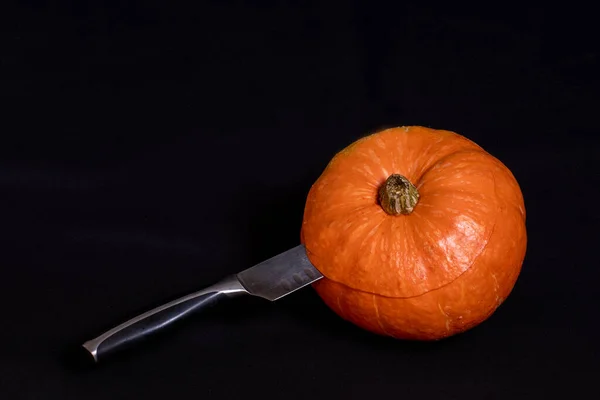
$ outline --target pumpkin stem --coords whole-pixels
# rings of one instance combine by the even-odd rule
[[[416,187],[405,177],[399,174],[392,174],[387,179],[383,185],[379,188],[379,202],[383,210],[390,215],[409,214],[412,212],[419,199],[419,194]]]

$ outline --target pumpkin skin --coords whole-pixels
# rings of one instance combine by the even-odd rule
[[[485,321],[510,294],[520,273],[527,246],[525,205],[520,188],[510,169],[475,143],[454,132],[417,126],[407,126],[383,130],[358,140],[335,155],[308,193],[301,232],[301,240],[313,265],[325,276],[312,286],[328,307],[343,319],[371,332],[400,339],[437,340],[463,332]],[[412,184],[418,193],[418,202],[404,214],[391,215],[379,196],[392,174],[399,174]]]

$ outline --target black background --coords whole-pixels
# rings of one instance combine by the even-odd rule
[[[0,86],[1,300],[0,398],[7,399],[266,398],[270,399],[343,398],[530,398],[576,396],[596,387],[598,372],[597,319],[597,260],[600,141],[598,135],[599,56],[593,11],[570,6],[505,8],[490,3],[476,8],[426,2],[419,6],[365,2],[217,1],[181,2],[123,1],[1,3]],[[523,270],[513,293],[491,319],[467,333],[436,343],[411,343],[376,337],[338,320],[309,288],[272,304],[251,299],[222,306],[189,321],[166,337],[90,369],[71,362],[69,350],[138,312],[214,282],[297,244],[306,194],[331,157],[354,140],[377,129],[401,125],[421,125],[456,131],[477,142],[505,163],[521,183],[528,213],[529,247]]]

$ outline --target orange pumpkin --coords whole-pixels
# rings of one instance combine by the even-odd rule
[[[509,295],[521,270],[527,243],[524,201],[519,185],[507,167],[473,142],[454,132],[414,126],[383,130],[358,140],[337,154],[311,188],[307,197],[301,234],[309,259],[325,277],[313,285],[321,299],[339,316],[368,331],[401,339],[436,340],[463,332],[486,320]]]

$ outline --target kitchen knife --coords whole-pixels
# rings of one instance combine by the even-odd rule
[[[272,301],[277,300],[322,278],[322,274],[312,265],[307,256],[304,245],[299,245],[243,271],[228,277],[207,288],[180,298],[146,312],[123,323],[109,330],[97,337],[84,343],[83,346],[96,362],[108,355],[164,329],[185,317],[202,310],[222,300],[245,295],[257,296]]]

